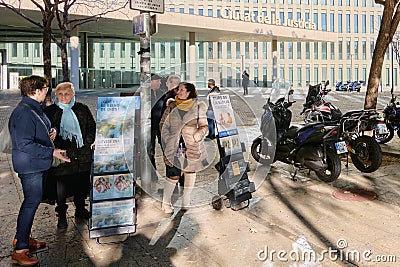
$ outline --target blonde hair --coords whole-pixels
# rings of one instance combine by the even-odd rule
[[[70,82],[63,82],[57,85],[55,90],[55,94],[57,94],[58,91],[63,90],[70,90],[73,94],[74,96],[75,94],[75,92],[73,84]]]
[[[170,88],[168,87],[168,89],[172,89],[178,86],[181,81],[181,78],[177,75],[170,75],[169,77],[168,75],[167,83],[169,83],[173,86]],[[168,84],[166,85],[168,86]]]

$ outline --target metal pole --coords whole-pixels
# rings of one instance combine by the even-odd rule
[[[394,57],[393,46],[393,41],[391,44],[392,49],[391,50],[391,95],[393,95],[394,89],[394,62],[393,55]]]
[[[144,25],[145,33],[140,35],[140,75],[141,97],[141,160],[141,187],[144,192],[150,193],[151,187],[151,163],[147,151],[150,144],[151,116],[151,104],[150,85],[151,65],[150,42],[151,44],[150,27],[150,16],[149,12],[141,12],[144,16]]]

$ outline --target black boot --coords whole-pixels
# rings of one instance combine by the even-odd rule
[[[65,229],[69,226],[68,225],[66,217],[66,207],[60,208],[60,206],[58,206],[55,208],[58,218],[57,228],[60,229]]]
[[[84,208],[77,208],[75,212],[75,218],[86,219],[86,220],[89,219],[90,215],[89,211]]]

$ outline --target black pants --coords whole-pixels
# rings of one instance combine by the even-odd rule
[[[155,158],[155,154],[156,138],[158,139],[158,143],[161,144],[161,134],[159,130],[158,129],[154,130],[152,128],[151,133],[151,138],[150,143],[147,149],[148,151],[148,155],[152,164],[154,168],[155,169],[156,169]]]
[[[60,213],[65,213],[67,209],[66,200],[68,196],[73,196],[73,201],[75,205],[77,210],[85,209],[85,199],[87,198],[90,188],[90,171],[82,172],[71,175],[57,176],[57,206],[56,210]]]

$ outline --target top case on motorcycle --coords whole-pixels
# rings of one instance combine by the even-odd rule
[[[297,143],[303,143],[310,135],[323,126],[321,123],[309,123],[311,124],[303,125],[292,125],[286,133],[285,136],[286,139],[292,139]]]

